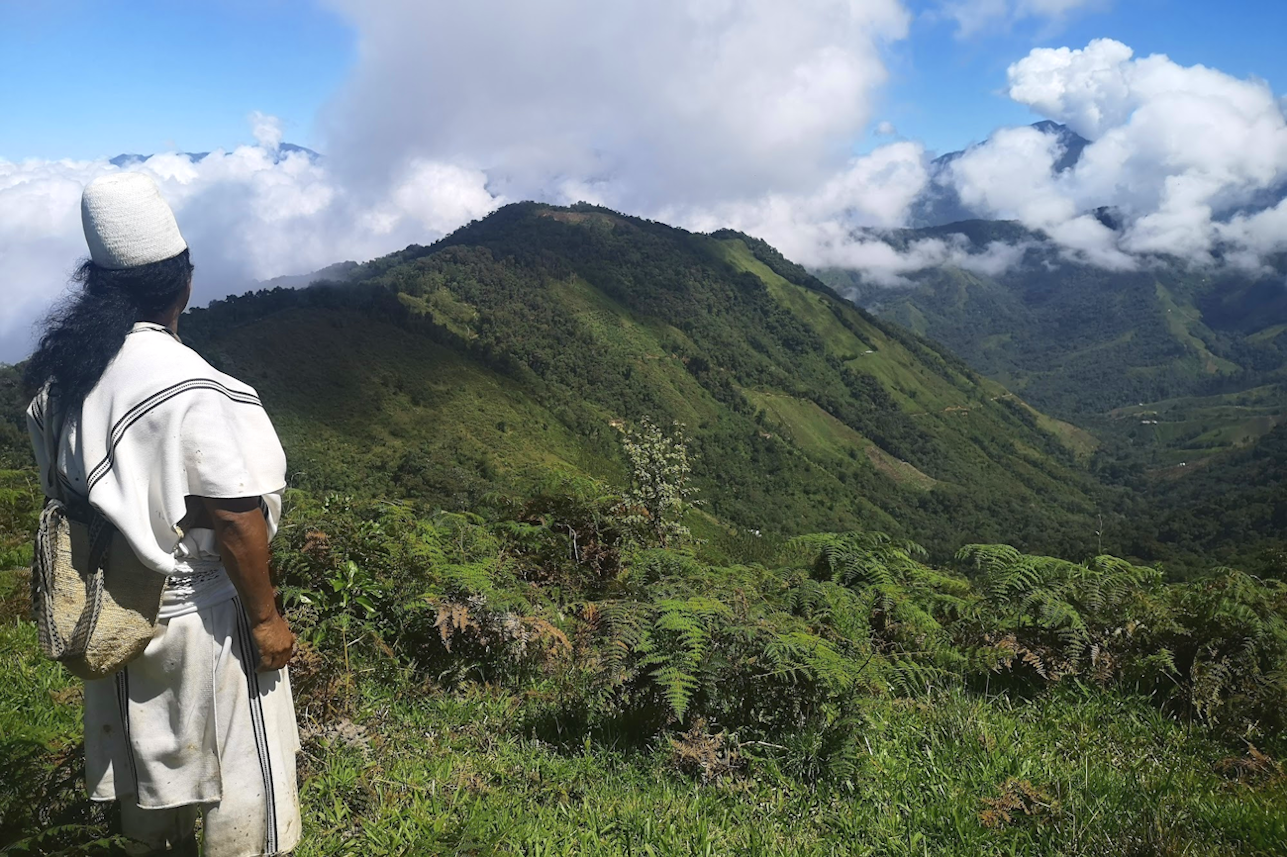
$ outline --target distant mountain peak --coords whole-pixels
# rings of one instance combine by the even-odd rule
[[[311,162],[321,159],[321,155],[315,151],[308,148],[283,141],[275,150],[270,150],[274,157],[274,163],[278,163],[293,153],[301,153],[307,156]],[[152,158],[154,154],[123,153],[109,159],[110,164],[121,168],[143,163]],[[210,152],[176,152],[164,154],[174,154],[187,159],[193,163],[199,163],[211,154]]]
[[[968,148],[945,154],[933,160],[930,166],[930,180],[921,196],[913,205],[909,221],[911,227],[935,227],[968,220],[986,219],[985,213],[967,207],[961,200],[948,172],[952,164],[968,152]],[[1029,126],[1042,133],[1057,137],[1064,151],[1054,164],[1052,172],[1059,174],[1075,166],[1090,142],[1065,125],[1048,120],[1043,120]]]

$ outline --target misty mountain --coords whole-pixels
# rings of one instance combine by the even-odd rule
[[[308,148],[283,141],[274,151],[274,163],[279,162],[289,155],[295,153],[301,153],[305,155],[311,160],[317,160],[321,158],[320,154]],[[122,168],[143,163],[155,155],[149,154],[124,153],[108,159],[112,165]],[[211,154],[207,152],[177,152],[173,154],[186,158],[194,163],[199,163]]]
[[[1155,466],[1189,465],[1213,454],[1251,444],[1287,417],[1287,294],[1280,271],[1254,275],[1196,270],[1178,261],[1159,260],[1137,271],[1115,272],[1069,261],[1019,224],[979,221],[944,227],[883,233],[897,247],[956,231],[980,247],[991,241],[1029,244],[1022,263],[996,274],[945,267],[911,274],[909,288],[880,288],[867,285],[854,271],[820,271],[820,278],[882,317],[904,325],[947,346],[978,371],[1016,391],[1044,411],[1104,434],[1118,434]]]
[[[951,165],[968,151],[961,150],[948,153],[933,160],[929,166],[930,177],[928,186],[914,203],[908,215],[908,224],[912,227],[932,227],[984,217],[986,213],[973,210],[963,204],[952,180]],[[1063,153],[1053,166],[1057,174],[1075,166],[1090,142],[1064,125],[1046,120],[1030,125],[1034,129],[1057,137]]]
[[[349,280],[353,274],[361,268],[360,264],[351,260],[332,264],[316,271],[307,274],[285,275],[254,283],[251,289],[302,288],[321,281],[336,282],[343,282]]]

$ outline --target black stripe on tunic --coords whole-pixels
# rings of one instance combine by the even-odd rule
[[[114,464],[115,452],[128,429],[153,410],[178,395],[197,390],[207,390],[218,393],[237,403],[263,407],[257,396],[233,390],[215,381],[208,379],[190,379],[162,390],[132,408],[114,424],[108,439],[108,450],[104,458],[90,471],[87,481],[87,493],[109,472]]]
[[[252,728],[263,779],[266,810],[266,831],[265,854],[276,854],[278,849],[278,837],[274,788],[267,732],[264,721],[253,639],[240,598],[234,599],[242,657],[241,662],[247,681]]]
[[[124,745],[133,781],[135,800],[139,800],[139,779],[137,765],[132,740],[129,709],[129,685],[127,667],[123,667],[116,675],[116,691],[122,726]]]

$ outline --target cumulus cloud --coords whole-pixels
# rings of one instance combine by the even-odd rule
[[[766,239],[790,258],[818,266],[841,265],[849,246],[867,240],[854,235],[856,225],[894,226],[903,222],[908,208],[925,187],[928,179],[924,149],[919,143],[903,142],[882,146],[868,155],[852,159],[845,168],[811,191],[799,193],[769,193],[706,206],[662,209],[658,218],[699,231],[732,228]]]
[[[994,276],[1020,263],[1034,242],[992,242],[983,248],[973,247],[963,234],[912,241],[905,246],[881,237],[882,227],[895,227],[904,221],[909,206],[927,186],[928,172],[924,149],[919,143],[903,142],[880,147],[868,155],[853,159],[846,169],[809,194],[768,194],[704,209],[664,210],[660,218],[701,232],[729,227],[767,240],[789,258],[814,266],[857,270],[872,284],[892,287],[909,285],[908,275],[930,268],[948,266]],[[857,228],[864,223],[877,228]]]
[[[257,280],[314,270],[343,259],[364,259],[416,242],[425,242],[490,211],[506,200],[487,191],[485,174],[453,165],[414,160],[391,178],[390,191],[372,205],[346,190],[326,165],[301,152],[279,155],[277,123],[272,117],[253,116],[255,135],[272,146],[245,146],[229,151],[216,151],[197,162],[178,154],[161,154],[127,167],[148,173],[158,181],[190,246],[196,268],[194,287],[199,303],[246,289]],[[0,360],[18,360],[31,348],[31,324],[62,292],[76,261],[86,255],[79,214],[80,190],[93,178],[119,169],[107,161],[29,161],[11,163],[0,160],[0,270],[4,270],[4,308],[0,312]]]
[[[1162,54],[1137,59],[1127,45],[1107,39],[1093,41],[1083,49],[1037,49],[1009,68],[1009,96],[1045,117],[1065,124],[1091,141],[1074,167],[1057,174],[1051,168],[1063,152],[1058,137],[1031,128],[1001,129],[952,164],[952,180],[965,203],[991,215],[1012,218],[1044,231],[1072,254],[1103,267],[1126,268],[1152,255],[1176,256],[1203,265],[1215,264],[1217,254],[1251,268],[1273,248],[1278,209],[1252,215],[1234,213],[1281,190],[1287,181],[1287,123],[1281,102],[1264,81],[1239,79],[1201,65],[1183,67]],[[1109,205],[1123,227],[1116,232],[1085,212]]]
[[[1105,38],[1081,48],[1036,49],[1008,69],[1009,97],[1090,140],[1072,167],[1064,170],[1068,136],[1049,127],[1003,128],[935,171],[933,184],[951,186],[965,209],[989,217],[1015,220],[1045,235],[1071,261],[1112,270],[1127,270],[1149,265],[1157,257],[1178,258],[1203,267],[1222,265],[1263,273],[1267,255],[1287,251],[1287,124],[1283,102],[1263,80],[1237,78],[1205,66],[1181,66],[1162,54],[1137,58],[1129,46]],[[854,243],[824,217],[814,217],[796,232],[798,258],[860,269],[871,282],[897,284],[918,269],[934,265],[1020,264],[1026,254],[991,251],[979,259],[960,259],[961,244],[912,246],[903,251],[870,237]],[[788,217],[750,219],[749,223],[769,235]],[[1055,13],[1068,7],[1052,1],[1039,8]],[[804,212],[809,207],[798,200],[793,208]]]
[[[279,118],[259,111],[253,111],[249,117],[252,128],[252,135],[260,146],[270,150],[276,150],[280,145],[283,139],[283,132]]]
[[[800,0],[660,0],[654,3],[603,3],[596,0],[486,0],[456,4],[331,0],[357,32],[358,59],[351,77],[320,118],[324,161],[281,152],[282,123],[260,112],[248,117],[257,145],[213,153],[199,162],[164,154],[130,166],[156,175],[173,204],[198,266],[197,287],[205,298],[241,289],[251,280],[312,270],[345,258],[361,259],[434,239],[509,200],[590,201],[683,224],[759,223],[766,238],[800,249],[801,262],[844,238],[858,224],[896,224],[924,181],[923,152],[914,144],[894,144],[857,159],[853,155],[887,75],[881,52],[888,43],[906,37],[910,18],[900,0]],[[115,168],[105,161],[0,163],[0,251],[15,299],[0,311],[1,360],[21,356],[32,317],[58,293],[73,260],[83,254],[76,201],[83,182]]]
[[[1000,218],[1018,220],[1030,228],[1043,231],[1065,250],[1071,259],[1114,269],[1134,268],[1135,260],[1117,246],[1116,236],[1110,229],[1079,207],[1078,201],[1065,191],[1066,180],[1055,172],[1055,164],[1063,155],[1063,145],[1058,137],[1029,127],[999,129],[985,144],[971,148],[950,165],[950,175],[965,205]]]
[[[1097,9],[1107,5],[1108,0],[943,0],[936,12],[936,16],[953,21],[957,27],[957,36],[967,38],[986,31],[1009,27],[1020,21],[1036,19],[1049,25],[1059,23],[1074,12]]]
[[[844,166],[851,146],[869,120],[876,92],[887,79],[881,46],[906,35],[909,18],[899,0],[800,0],[661,0],[651,4],[569,0],[533,4],[519,0],[485,0],[456,4],[427,4],[413,0],[378,3],[338,0],[333,3],[352,21],[360,36],[358,70],[329,112],[330,155],[359,177],[378,186],[389,168],[418,157],[486,168],[496,187],[512,198],[548,196],[564,179],[594,180],[604,197],[632,211],[713,201],[756,191],[798,191],[819,183]]]

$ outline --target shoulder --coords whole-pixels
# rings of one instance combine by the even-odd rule
[[[214,367],[196,351],[179,341],[163,329],[144,328],[139,326],[128,337],[112,368],[129,377],[148,377],[152,394],[208,391],[259,404],[259,396],[253,387]]]

